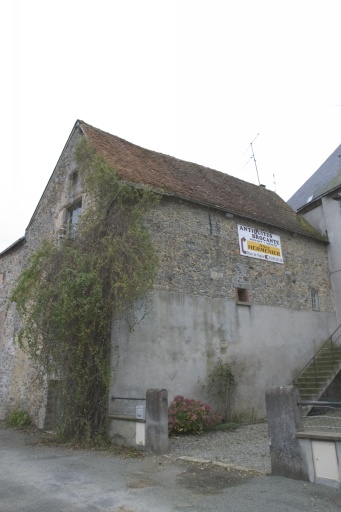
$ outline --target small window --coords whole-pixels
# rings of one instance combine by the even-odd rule
[[[83,203],[79,202],[78,203],[74,205],[70,208],[67,211],[67,220],[66,218],[67,226],[67,231],[69,235],[69,236],[73,236],[77,230],[78,225],[80,218],[82,210],[82,204]]]
[[[236,288],[236,302],[239,304],[249,304],[250,302],[250,296],[249,291],[248,289],[240,288]]]
[[[71,175],[70,179],[71,181],[71,186],[73,187],[77,185],[78,181],[79,175],[78,171],[74,171]]]
[[[319,300],[319,295],[317,290],[311,290],[311,296],[312,310],[317,311],[321,310],[320,309]]]

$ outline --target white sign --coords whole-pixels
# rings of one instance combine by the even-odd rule
[[[283,259],[281,246],[280,237],[269,232],[249,227],[242,225],[238,225],[238,236],[239,240],[240,254],[244,256],[261,259],[272,262],[283,263]]]

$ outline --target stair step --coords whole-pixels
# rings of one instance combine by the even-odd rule
[[[330,346],[324,348],[318,353],[341,353],[341,348],[340,346],[331,348]]]
[[[325,345],[315,356],[310,362],[305,369],[293,383],[299,388],[301,399],[307,401],[318,400],[326,389],[329,384],[341,370],[341,342],[336,346],[332,345],[330,340],[328,340]],[[310,407],[305,407],[305,414],[308,414]]]
[[[300,389],[300,394],[308,394],[317,393],[324,390],[324,386],[320,386],[316,387],[317,386],[310,386],[312,387],[308,387]]]
[[[312,381],[313,380],[317,379],[323,380],[327,378],[331,375],[334,375],[334,372],[321,372],[315,373],[317,374],[310,372],[312,373],[306,373],[297,379],[296,378],[296,382]]]
[[[316,356],[315,360],[317,361],[321,361],[328,360],[337,362],[340,361],[341,357],[341,354],[335,354],[334,356],[331,354],[321,354],[317,356]]]
[[[317,358],[313,361],[311,361],[311,365],[318,364],[324,365],[329,364],[335,365],[340,364],[341,360],[341,359],[328,357],[320,357],[322,358]]]
[[[334,345],[332,349],[330,345],[322,349],[321,350],[319,353],[326,352],[330,352],[341,353],[341,346],[336,346]]]
[[[301,395],[301,397],[300,397],[302,401],[314,401],[318,399],[319,397],[319,395],[317,394],[312,394],[308,395]]]
[[[338,366],[318,366],[312,367],[313,366],[309,367],[305,370],[304,374],[307,373],[315,374],[316,373],[334,373],[338,368]]]
[[[335,372],[333,371],[328,372],[324,371],[325,372],[307,372],[297,379],[296,378],[296,382],[304,381],[308,380],[323,379],[327,378],[331,375],[334,375]]]
[[[326,350],[322,351],[317,354],[316,353],[316,357],[333,357],[337,358],[340,357],[341,351],[337,351]]]
[[[335,358],[324,356],[325,357],[320,357],[315,359],[315,363],[313,362],[310,364],[331,364],[335,365],[340,363],[341,359],[341,358]]]
[[[341,354],[341,350],[340,348],[334,349],[333,350],[329,348],[326,348],[322,350],[317,354],[317,357],[321,355],[330,355],[335,354],[336,357],[340,355]]]
[[[301,377],[295,381],[295,385],[299,386],[308,383],[316,383],[320,382],[322,383],[327,381],[335,374],[331,373],[326,374],[315,376],[313,375],[306,375]]]
[[[335,373],[337,370],[337,368],[323,367],[325,368],[316,368],[308,367],[302,375],[306,375],[313,376],[320,374],[325,375],[327,375],[331,373]]]
[[[336,364],[340,363],[340,360],[341,358],[333,358],[329,356],[323,356],[325,357],[320,357],[315,359],[315,364]],[[314,364],[314,362],[311,363]]]
[[[322,381],[315,383],[316,382],[311,382],[302,384],[298,384],[296,385],[300,390],[302,392],[306,391],[308,389],[319,389],[323,388],[327,385],[328,381]]]

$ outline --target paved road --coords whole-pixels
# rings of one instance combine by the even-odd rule
[[[165,457],[148,456],[144,459],[123,459],[104,453],[85,451],[74,451],[58,448],[36,445],[36,436],[10,429],[0,429],[0,512],[182,512],[186,511],[243,512],[341,512],[341,492],[332,488],[275,477],[257,475],[253,473],[179,461]]]

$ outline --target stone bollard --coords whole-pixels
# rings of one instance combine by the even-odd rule
[[[168,452],[169,437],[168,434],[168,392],[164,389],[148,389],[146,395],[146,450],[156,454],[163,454]]]
[[[301,451],[299,441],[296,437],[296,432],[304,429],[303,419],[300,408],[297,404],[300,399],[299,390],[293,386],[287,386],[283,387],[271,387],[266,390],[266,404],[268,423],[268,433],[270,441],[270,450],[272,474],[286,477],[294,479],[309,481],[309,475],[306,461]]]

